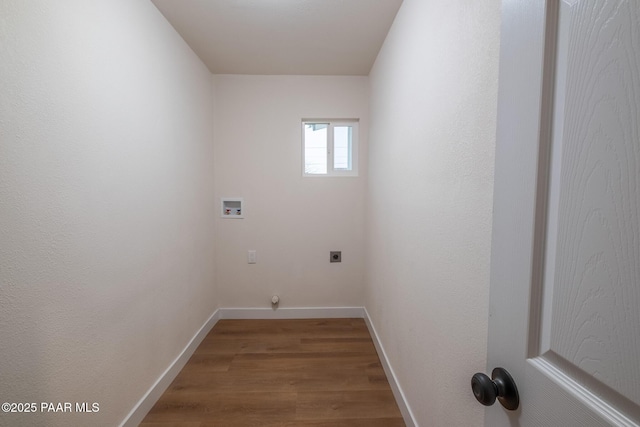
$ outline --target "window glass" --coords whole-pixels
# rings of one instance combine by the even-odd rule
[[[327,174],[328,126],[330,125],[321,123],[315,123],[311,124],[305,124],[304,130],[305,132],[305,154],[304,152],[305,166],[304,164],[306,174]]]
[[[334,169],[341,170],[352,170],[352,126],[335,126],[334,128]]]

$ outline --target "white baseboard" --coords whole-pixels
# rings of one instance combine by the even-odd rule
[[[365,307],[314,307],[312,308],[280,308],[276,309],[264,308],[221,308],[215,311],[190,341],[181,353],[165,371],[134,407],[122,423],[120,427],[133,427],[139,424],[182,369],[205,337],[220,319],[302,319],[325,318],[363,318],[367,326],[396,401],[407,427],[417,427],[418,425],[407,402],[375,329],[367,311]]]
[[[402,390],[398,382],[395,374],[389,362],[381,342],[365,307],[363,309],[365,322],[368,328],[376,349],[388,381],[405,423],[407,427],[417,427],[418,425],[409,406]]]
[[[313,307],[311,308],[280,308],[276,309],[266,308],[223,308],[219,309],[220,315],[220,319],[302,319],[325,318],[364,318],[364,307]]]
[[[121,424],[120,427],[129,427],[138,426],[157,401],[182,369],[193,354],[202,341],[215,325],[220,318],[220,310],[216,310],[193,337],[179,355],[161,375],[158,379],[141,399],[137,403]]]

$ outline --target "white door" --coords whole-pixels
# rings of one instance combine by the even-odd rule
[[[520,393],[520,408],[510,412],[497,403],[486,409],[486,427],[640,426],[640,0],[504,0],[501,40],[500,79],[490,303],[488,368],[503,367],[512,374]]]

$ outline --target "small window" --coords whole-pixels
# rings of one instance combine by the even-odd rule
[[[357,176],[358,172],[358,120],[303,120],[302,124],[303,132],[303,176]]]

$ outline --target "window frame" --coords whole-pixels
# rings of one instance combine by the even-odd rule
[[[359,168],[359,158],[358,154],[359,140],[359,119],[302,119],[301,128],[302,151],[301,158],[302,173],[303,177],[357,177]],[[327,173],[307,173],[305,170],[306,161],[305,156],[306,151],[305,128],[309,124],[328,124],[327,139]],[[350,126],[352,128],[351,141],[351,170],[339,169],[334,169],[334,127]]]

